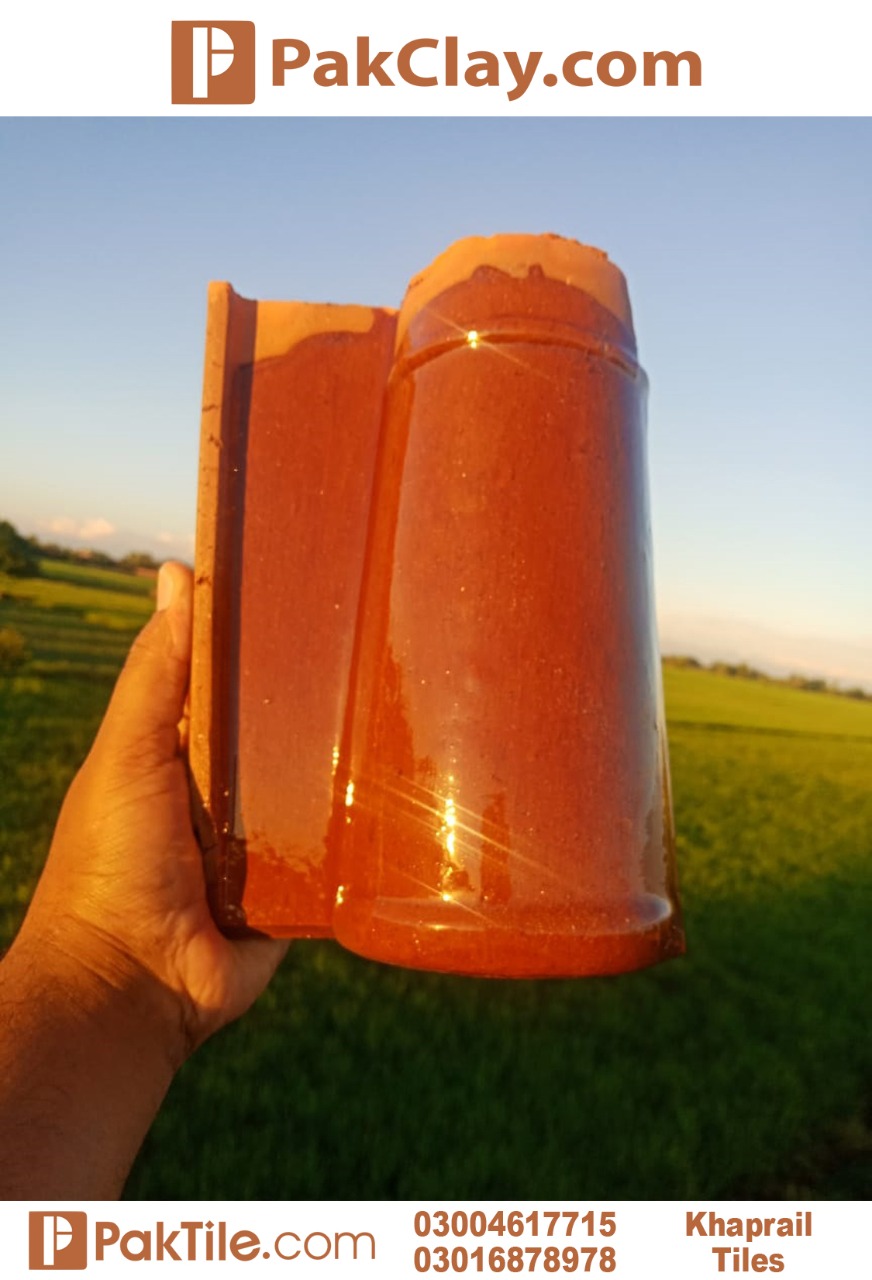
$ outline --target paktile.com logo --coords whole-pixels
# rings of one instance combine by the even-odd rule
[[[304,1258],[312,1263],[338,1261],[349,1264],[376,1260],[376,1239],[371,1231],[336,1230],[331,1233],[318,1229],[304,1233],[285,1228],[265,1243],[255,1230],[234,1228],[225,1221],[198,1220],[156,1221],[150,1227],[125,1230],[114,1220],[93,1220],[91,1259],[96,1266],[106,1260],[132,1262],[247,1262],[258,1258],[291,1261]],[[31,1270],[82,1270],[88,1267],[88,1221],[84,1211],[38,1211],[29,1213],[29,1265]]]
[[[31,1270],[79,1270],[87,1268],[87,1217],[84,1212],[76,1211],[58,1212],[29,1212],[29,1266]]]
[[[173,21],[172,26],[172,103],[178,105],[216,104],[221,105],[252,104],[255,99],[255,25],[249,21]]]

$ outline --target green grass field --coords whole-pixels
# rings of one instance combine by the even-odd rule
[[[871,1184],[869,977],[872,940],[872,705],[697,671],[666,668],[665,677],[688,957],[648,971],[619,978],[537,983],[487,982],[394,970],[350,956],[331,943],[297,943],[272,986],[248,1017],[215,1038],[182,1070],[134,1169],[126,1194],[133,1198],[662,1198],[866,1196]],[[150,609],[153,583],[106,572],[46,564],[49,577],[26,582],[0,577],[0,626],[15,626],[27,637],[31,658],[16,675],[0,676],[0,930],[10,939],[42,863],[64,789],[91,739],[125,650]]]

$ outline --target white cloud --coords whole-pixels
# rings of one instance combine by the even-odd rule
[[[162,545],[175,546],[193,547],[195,540],[194,533],[181,534],[171,533],[173,532],[162,531],[156,535],[156,541]]]
[[[89,518],[81,524],[78,536],[84,539],[99,539],[111,536],[116,532],[116,526],[103,517]]]
[[[155,535],[153,540],[163,551],[186,557],[190,556],[193,550],[195,540],[193,534],[179,534],[166,531],[162,531]]]
[[[56,517],[46,523],[45,527],[51,532],[62,535],[75,535],[77,528],[76,522],[67,517]]]
[[[102,517],[93,517],[78,521],[66,516],[60,516],[50,520],[45,524],[45,528],[52,533],[89,541],[110,537],[117,532],[117,527],[109,521]]]

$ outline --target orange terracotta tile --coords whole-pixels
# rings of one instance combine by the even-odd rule
[[[604,254],[556,237],[507,236],[459,242],[412,282],[399,318],[385,311],[239,300],[228,286],[212,286],[208,328],[198,533],[191,764],[213,906],[222,925],[289,935],[334,933],[350,949],[390,963],[506,977],[616,972],[655,962],[684,950],[675,876],[668,765],[652,592],[644,429],[645,378],[638,367],[626,283]]]
[[[598,252],[552,238],[505,237],[457,245],[413,284],[398,321],[399,347],[389,389],[354,677],[347,806],[334,928],[339,941],[357,952],[392,963],[469,973],[520,976],[616,972],[651,963],[683,948],[675,891],[668,771],[653,604],[644,443],[644,376],[638,368],[626,290],[620,273]]]
[[[384,310],[299,303],[251,302],[219,283],[210,289],[201,450],[195,601],[195,641],[191,715],[191,763],[198,820],[214,911],[225,928],[248,927],[275,935],[314,936],[329,933],[334,889],[327,867],[327,841],[365,543],[382,394],[393,347],[395,316]]]

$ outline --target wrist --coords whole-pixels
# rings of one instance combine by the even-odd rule
[[[182,1000],[112,940],[89,925],[73,920],[56,919],[49,922],[28,917],[3,963],[7,978],[31,999],[37,998],[45,1009],[62,1008],[103,1047],[121,1057],[133,1056],[158,1078],[166,1077],[166,1085],[192,1050]]]
[[[72,952],[59,928],[43,930],[31,919],[0,966],[0,1081],[3,1087],[3,1105],[0,1109],[0,1148],[5,1152],[0,1174],[0,1199],[111,1199],[120,1194],[130,1166],[163,1099],[181,1058],[179,1021],[173,1032],[170,1005],[151,977],[120,961],[113,967],[96,963],[79,937]]]

